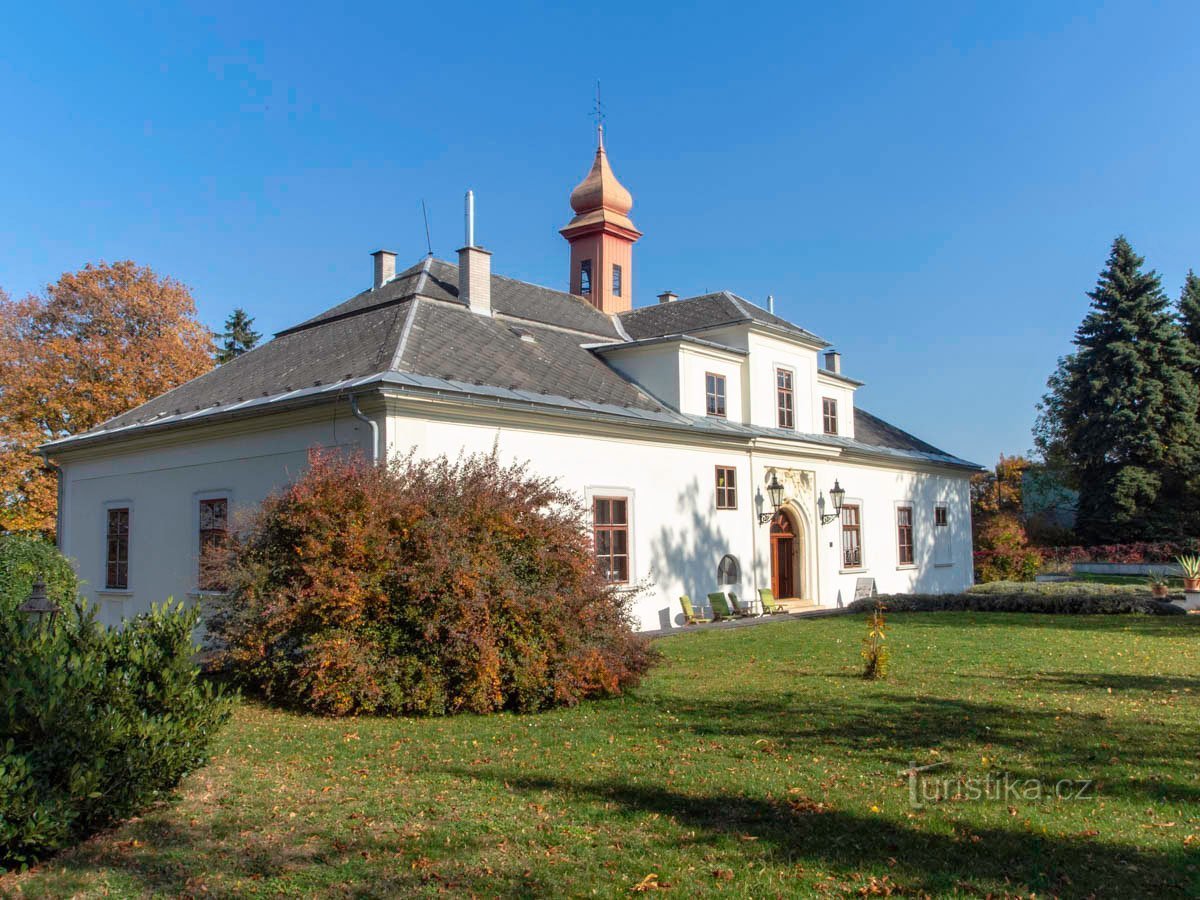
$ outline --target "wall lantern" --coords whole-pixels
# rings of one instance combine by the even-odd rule
[[[840,517],[845,497],[845,490],[841,488],[837,478],[833,487],[829,492],[830,498],[832,502],[834,511],[830,514],[823,514],[821,517],[821,524],[824,525],[829,523]],[[822,507],[825,505],[822,497]]]
[[[771,481],[767,486],[766,490],[772,507],[772,513],[759,512],[759,524],[765,524],[771,520],[778,511],[783,502],[784,486],[779,482],[776,474],[772,473]]]
[[[18,608],[19,612],[23,613],[33,625],[40,626],[44,623],[48,626],[52,625],[60,610],[58,604],[48,599],[45,584],[42,578],[38,576],[33,585],[30,597]]]

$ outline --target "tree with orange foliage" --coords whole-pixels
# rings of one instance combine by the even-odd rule
[[[0,530],[54,530],[57,493],[53,474],[34,451],[45,441],[83,432],[205,372],[213,366],[211,332],[197,320],[194,300],[187,286],[130,261],[90,264],[48,286],[44,295],[13,300],[0,291]]]

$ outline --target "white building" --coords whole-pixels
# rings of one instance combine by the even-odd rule
[[[115,623],[165,599],[203,596],[197,565],[203,541],[225,528],[232,515],[296,476],[313,446],[356,448],[377,458],[414,449],[421,455],[492,450],[562,479],[591,509],[600,567],[616,582],[648,583],[634,610],[645,630],[680,625],[679,595],[688,594],[703,609],[707,592],[725,588],[748,600],[769,586],[777,596],[826,607],[850,601],[863,577],[885,592],[957,592],[973,582],[968,480],[976,468],[855,407],[857,382],[842,373],[839,356],[825,340],[728,291],[680,300],[666,292],[653,304],[633,309],[633,245],[640,235],[628,217],[633,200],[612,174],[601,140],[592,170],[570,197],[577,216],[562,230],[571,247],[570,294],[491,274],[490,253],[474,245],[472,224],[457,266],[431,257],[396,275],[394,253],[374,252],[374,286],[217,369],[81,435],[49,443],[42,450],[60,469],[59,540],[107,622]],[[845,490],[841,515],[833,510],[835,484]],[[778,511],[767,488],[773,481],[782,487]]]

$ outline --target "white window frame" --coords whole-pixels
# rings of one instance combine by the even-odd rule
[[[638,579],[636,549],[636,491],[631,487],[594,485],[585,487],[584,496],[588,519],[588,535],[594,549],[595,544],[595,534],[593,526],[594,508],[594,499],[601,498],[624,499],[627,505],[628,579],[624,582],[609,582],[617,590],[635,590]]]
[[[913,570],[919,568],[918,560],[918,518],[918,504],[912,500],[896,500],[894,504],[893,529],[894,537],[894,544],[896,552],[897,570]],[[899,556],[899,511],[903,508],[907,508],[910,512],[912,539],[913,562],[908,563],[901,562]]]
[[[200,505],[202,501],[209,500],[224,499],[227,504],[227,528],[232,524],[233,502],[233,489],[224,488],[193,492],[191,500],[191,527],[189,532],[192,550],[192,566],[193,588],[192,595],[197,596],[221,596],[220,591],[201,590],[199,586],[200,548],[199,542],[200,520]]]
[[[862,498],[855,498],[845,497],[843,501],[843,509],[847,506],[857,506],[859,517],[858,527],[859,531],[859,538],[860,564],[856,567],[845,567],[845,554],[843,524],[840,512],[838,518],[838,535],[837,548],[839,556],[839,572],[845,574],[866,572],[869,568],[866,550],[866,524],[865,505]]]
[[[103,502],[100,517],[100,525],[99,530],[101,550],[99,557],[100,577],[97,582],[99,586],[95,592],[99,595],[123,597],[132,596],[134,584],[133,551],[135,544],[134,536],[135,508],[133,499],[115,499]],[[107,570],[108,560],[107,544],[108,528],[108,512],[113,509],[127,509],[129,518],[127,573],[127,582],[124,588],[108,588]]]
[[[773,404],[772,409],[774,422],[774,426],[782,430],[798,431],[797,419],[799,410],[798,405],[797,369],[794,365],[782,363],[775,363],[772,368],[773,396]],[[779,371],[786,371],[791,375],[792,407],[792,423],[791,427],[779,425],[779,399],[778,376]]]
[[[949,568],[953,566],[952,520],[949,503],[942,501],[938,501],[933,504],[931,520],[934,537],[933,544],[934,567],[939,568]],[[945,526],[937,524],[937,509],[944,509],[946,513],[946,522]],[[944,544],[939,545],[939,535],[944,533]],[[945,557],[941,558],[940,549],[944,546]]]

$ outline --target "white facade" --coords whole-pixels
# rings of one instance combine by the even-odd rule
[[[590,504],[594,497],[624,497],[629,502],[630,587],[643,586],[631,602],[640,628],[651,630],[681,625],[680,594],[688,594],[702,610],[707,592],[718,590],[717,565],[726,554],[737,558],[741,580],[727,587],[746,600],[774,584],[771,524],[759,523],[760,511],[772,512],[764,488],[774,474],[785,486],[785,509],[796,532],[792,596],[826,607],[852,601],[858,578],[873,577],[879,592],[946,592],[964,589],[973,579],[967,466],[874,449],[848,440],[845,446],[805,438],[821,432],[822,397],[839,399],[839,436],[853,439],[853,382],[818,370],[816,349],[743,327],[710,336],[733,350],[672,341],[614,351],[609,364],[685,413],[704,416],[706,372],[726,376],[728,422],[773,430],[778,424],[776,369],[794,371],[796,437],[634,421],[531,405],[520,408],[484,398],[421,393],[386,387],[359,394],[363,411],[376,422],[383,452],[427,456],[498,450],[504,460],[527,461]],[[331,396],[292,410],[190,425],[50,453],[62,470],[61,546],[75,562],[89,598],[100,606],[102,620],[113,625],[170,597],[198,599],[198,503],[212,497],[227,497],[235,527],[238,514],[297,476],[313,446],[371,449],[372,429],[353,416],[347,396]],[[116,506],[130,509],[127,588],[106,590],[106,509]],[[841,521],[820,522],[835,479],[860,511],[862,565],[846,568]],[[716,509],[716,466],[736,470],[736,509]],[[912,507],[914,559],[900,563],[896,507]],[[937,506],[945,507],[945,526],[934,525]]]

